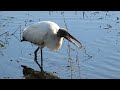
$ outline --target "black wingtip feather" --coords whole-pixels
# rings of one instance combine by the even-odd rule
[[[23,37],[21,41],[21,42],[24,41],[26,41]]]

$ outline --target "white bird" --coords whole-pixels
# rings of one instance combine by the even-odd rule
[[[21,41],[28,41],[38,46],[39,47],[35,50],[34,55],[35,53],[34,61],[37,63],[41,70],[42,73],[43,69],[43,61],[42,50],[45,46],[54,51],[58,51],[61,48],[63,39],[64,38],[68,40],[78,47],[79,48],[83,47],[82,46],[82,45],[79,41],[66,31],[66,29],[62,28],[61,28],[55,23],[51,21],[40,21],[42,22],[38,22],[29,26],[25,28],[23,32],[22,39]],[[37,53],[40,48],[41,50],[41,65],[38,63],[37,58]],[[73,40],[77,41],[80,45],[77,45]]]

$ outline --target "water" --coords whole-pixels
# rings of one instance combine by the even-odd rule
[[[53,73],[61,78],[66,79],[115,79],[119,78],[120,70],[120,47],[119,49],[120,43],[120,29],[119,31],[120,25],[120,12],[118,11],[111,11],[107,12],[103,11],[63,11],[65,12],[57,11],[52,12],[46,11],[1,11],[0,14],[0,68],[0,78],[24,79],[23,78],[22,69],[21,65],[25,65],[30,67],[36,70],[40,69],[34,61],[34,51],[37,47],[34,45],[28,42],[20,42],[21,37],[23,29],[27,26],[39,21],[48,20],[56,22],[60,27],[66,28],[67,25],[68,31],[69,32],[74,36],[82,43],[84,47],[83,48],[79,50],[72,44],[65,40],[63,42],[62,48],[57,52],[51,52],[49,49],[45,48],[43,49],[44,59],[44,70]],[[38,61],[40,61],[40,52],[38,52]]]

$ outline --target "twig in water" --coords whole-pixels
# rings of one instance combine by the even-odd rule
[[[4,44],[3,47],[5,45],[5,41],[4,43],[1,39],[0,42],[2,42]]]
[[[3,33],[0,35],[1,36],[8,33],[8,31]]]
[[[14,35],[17,39],[17,40],[21,41],[22,40],[18,39],[18,37]]]
[[[20,27],[20,41],[22,39],[21,32],[21,24]]]
[[[78,68],[79,76],[81,79],[80,70],[80,65],[79,58],[78,51],[75,52],[77,52],[76,57],[76,61]]]
[[[4,55],[0,50],[1,55],[4,56]]]
[[[21,26],[20,24],[20,26],[10,35],[14,35],[16,32]]]
[[[83,20],[85,16],[88,18],[86,14],[85,15],[85,11],[83,11]]]
[[[12,37],[12,35],[16,37],[20,42],[21,38],[21,25],[19,25],[19,26],[11,35]],[[19,40],[17,36],[15,36],[15,33],[20,29],[20,38]]]
[[[70,64],[70,66],[71,70],[70,68],[71,72],[71,80],[73,76],[72,71],[73,71],[72,68],[72,60],[71,55],[70,51],[71,53],[70,47],[69,40],[67,45],[68,47],[68,61]],[[61,13],[63,16],[65,26],[67,30],[68,30],[68,29],[65,19],[64,14],[65,13],[61,11]]]
[[[84,20],[85,12],[85,11],[83,11],[83,18]]]
[[[84,47],[84,52],[88,57],[89,58],[84,60],[84,61],[89,60],[91,57],[92,59],[92,56],[88,54],[87,53],[85,48]]]

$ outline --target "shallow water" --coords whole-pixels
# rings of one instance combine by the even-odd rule
[[[43,55],[44,61],[44,70],[53,73],[61,78],[66,79],[115,79],[119,78],[120,72],[120,47],[119,49],[120,43],[120,29],[119,31],[120,25],[120,12],[116,11],[103,12],[101,11],[70,11],[66,11],[62,12],[58,11],[51,12],[47,11],[0,11],[0,74],[0,78],[11,78],[24,79],[22,72],[22,68],[21,65],[25,65],[30,67],[36,70],[40,69],[34,61],[34,51],[37,47],[34,45],[28,42],[20,42],[21,37],[23,29],[27,26],[39,21],[48,20],[56,22],[60,27],[66,28],[66,24],[69,32],[74,36],[82,43],[84,47],[83,48],[79,50],[72,44],[65,40],[63,41],[63,45],[59,52],[51,52],[48,48],[44,48],[43,52],[44,56]],[[38,61],[40,61],[40,51],[38,54]],[[4,47],[1,46],[2,44]]]

